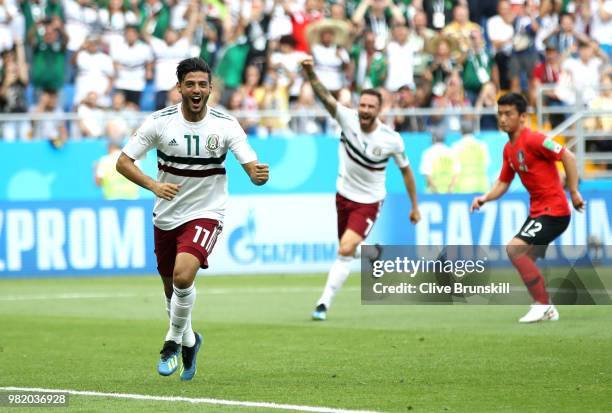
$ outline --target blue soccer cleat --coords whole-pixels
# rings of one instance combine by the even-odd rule
[[[162,349],[160,352],[161,356],[157,367],[159,375],[168,376],[174,373],[177,369],[179,365],[179,355],[181,348],[179,344],[173,341],[169,340],[170,341],[165,341]]]
[[[326,314],[327,310],[324,304],[319,304],[315,309],[312,314],[312,320],[319,321],[325,321],[326,319]]]
[[[196,340],[195,345],[191,347],[182,347],[182,355],[183,365],[181,369],[180,379],[184,381],[188,381],[192,379],[195,375],[197,370],[196,366],[197,362],[197,355],[200,348],[203,342],[203,338],[201,334],[194,332]]]

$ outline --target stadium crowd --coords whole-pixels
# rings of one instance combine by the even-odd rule
[[[176,63],[186,57],[201,56],[214,68],[214,92],[208,104],[249,114],[240,118],[243,128],[251,135],[325,132],[326,124],[322,119],[284,115],[260,116],[257,110],[310,110],[319,107],[308,84],[304,83],[298,67],[305,54],[312,54],[318,76],[341,102],[349,105],[360,89],[374,87],[382,91],[385,109],[444,108],[449,113],[465,107],[493,108],[499,93],[506,90],[522,92],[535,104],[537,85],[551,84],[543,99],[550,106],[576,105],[576,98],[594,108],[612,108],[612,74],[612,0],[297,0],[13,0],[0,0],[0,49],[2,56],[0,75],[0,108],[2,113],[50,113],[77,112],[79,120],[69,131],[63,121],[14,120],[2,124],[2,140],[45,138],[64,140],[69,136],[124,138],[136,125],[123,115],[128,111],[151,111],[181,100],[174,88]],[[387,116],[384,120],[401,132],[430,130],[460,131],[466,116]],[[612,130],[612,116],[587,121],[587,127]],[[479,117],[481,129],[496,129],[496,119],[492,115]],[[564,119],[561,114],[550,118],[553,127]]]

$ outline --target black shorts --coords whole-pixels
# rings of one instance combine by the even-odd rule
[[[540,257],[544,257],[548,245],[563,233],[567,228],[570,222],[570,216],[555,216],[543,215],[535,218],[528,217],[515,237],[522,240],[528,244],[536,246],[536,255]]]

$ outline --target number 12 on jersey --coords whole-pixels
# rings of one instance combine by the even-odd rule
[[[195,142],[195,148],[194,153],[195,151],[195,156],[199,156],[199,136],[197,135],[184,135],[184,137],[187,141],[187,156],[191,155],[191,148],[192,150],[191,139],[193,138]]]

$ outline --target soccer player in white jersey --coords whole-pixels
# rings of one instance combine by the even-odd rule
[[[191,380],[196,372],[196,355],[202,343],[202,335],[194,332],[191,325],[191,315],[196,296],[194,281],[198,268],[208,268],[207,260],[221,231],[228,196],[226,173],[224,163],[228,150],[233,153],[255,185],[265,185],[269,176],[268,165],[258,163],[256,154],[247,142],[246,135],[235,118],[206,106],[212,88],[210,68],[203,59],[191,58],[180,62],[177,68],[177,88],[182,96],[182,102],[154,113],[149,116],[124,148],[117,162],[117,170],[133,182],[153,192],[156,196],[153,217],[157,264],[163,283],[170,323],[164,342],[158,366],[159,375],[169,376],[179,367],[179,353],[182,353],[181,380]],[[133,162],[143,157],[147,151],[157,148],[158,173],[157,181],[146,175]]]
[[[340,169],[337,181],[336,205],[338,221],[339,250],[337,258],[330,270],[324,290],[312,315],[313,320],[325,320],[333,298],[348,277],[350,270],[350,263],[358,252],[358,247],[366,238],[378,216],[379,211],[386,194],[385,181],[386,168],[389,158],[393,158],[402,173],[404,183],[413,207],[408,217],[414,225],[420,220],[414,177],[408,161],[404,153],[404,144],[400,135],[378,119],[381,108],[382,98],[380,93],[372,88],[361,91],[358,110],[356,111],[339,104],[325,87],[321,83],[314,72],[312,57],[302,60],[302,68],[315,93],[332,117],[339,122],[342,132],[339,150]]]

